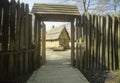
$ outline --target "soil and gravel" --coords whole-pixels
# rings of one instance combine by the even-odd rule
[[[87,79],[88,79],[90,83],[120,83],[119,77],[118,74],[119,76],[119,71],[115,71],[101,70],[93,70],[95,71],[91,70],[86,70],[88,71],[82,71],[82,72]]]

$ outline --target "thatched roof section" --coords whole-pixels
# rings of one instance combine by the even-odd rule
[[[67,30],[66,30],[65,26],[57,26],[59,27],[55,27],[49,30],[46,34],[46,40],[55,40],[59,39],[60,36],[63,30],[65,29],[67,33],[68,34]],[[70,35],[68,35],[68,36],[69,36]]]
[[[58,4],[53,4],[39,3],[34,3],[32,10],[32,13],[39,14],[57,14],[61,15],[59,14],[66,15],[80,15],[80,14],[76,5],[72,5]]]

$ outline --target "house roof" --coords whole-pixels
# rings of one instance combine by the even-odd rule
[[[39,14],[57,14],[61,15],[59,14],[66,15],[80,15],[80,14],[76,5],[72,5],[62,4],[53,4],[39,3],[34,3],[32,10],[32,13]]]
[[[62,26],[55,27],[49,30],[46,34],[46,40],[55,40],[59,39],[60,36],[63,30],[67,28],[64,28],[66,27],[62,25]],[[68,33],[66,29],[67,34],[68,34]],[[70,35],[68,35],[68,36],[69,36]]]

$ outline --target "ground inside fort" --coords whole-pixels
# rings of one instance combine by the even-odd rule
[[[73,68],[70,64],[70,52],[71,54],[70,50],[62,51],[54,51],[50,49],[47,49],[47,54],[46,54],[47,56],[46,57],[47,61],[45,65],[44,65],[40,68],[35,71],[34,72],[27,82],[28,83],[89,83],[85,77],[83,75],[77,68]]]

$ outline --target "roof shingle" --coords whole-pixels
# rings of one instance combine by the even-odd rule
[[[58,26],[60,27],[55,27],[50,30],[46,33],[46,40],[54,40],[59,39],[59,37],[65,27],[63,26]]]
[[[60,4],[53,4],[39,3],[34,3],[34,5],[32,9],[32,13],[41,14],[57,14],[70,15],[80,15],[80,14],[76,5],[72,5]]]

